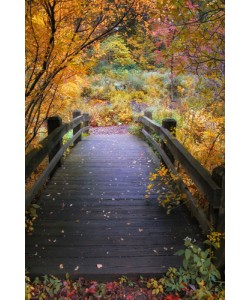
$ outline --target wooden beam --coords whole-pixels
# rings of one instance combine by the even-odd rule
[[[166,129],[175,137],[176,135],[176,129],[177,123],[175,119],[163,119],[162,122],[162,127]],[[161,145],[161,147],[167,155],[173,164],[174,164],[175,160],[174,157],[171,152],[168,148],[167,144],[162,140]]]
[[[73,135],[75,135],[81,128],[82,124],[81,122],[76,126],[74,127],[73,131]],[[74,110],[73,113],[73,119],[75,119],[77,117],[81,116],[81,111],[79,110]],[[74,145],[75,146],[80,140],[81,142],[81,135],[75,140]]]
[[[144,113],[144,116],[151,120],[152,120],[152,112],[151,111],[147,111],[147,109]],[[144,128],[148,133],[151,133],[151,131],[150,127],[149,127],[145,125]]]
[[[156,122],[152,120],[147,117],[143,116],[145,117],[140,116],[138,119],[138,121],[147,126],[148,127],[149,127],[154,131],[159,134],[161,133],[160,128],[161,126]]]
[[[49,117],[47,120],[47,127],[48,135],[50,135],[55,129],[60,127],[62,125],[62,121],[61,117],[57,116],[52,116],[54,117]],[[50,162],[62,146],[62,138],[60,138],[56,144],[52,147],[49,153],[49,162]],[[54,168],[51,172],[50,176],[52,177],[57,168],[61,166],[61,160],[59,160],[57,164],[56,164]]]

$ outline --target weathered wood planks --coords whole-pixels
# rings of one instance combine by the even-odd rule
[[[148,276],[159,275],[165,272],[169,266],[178,266],[181,262],[180,258],[173,254],[183,247],[183,239],[187,236],[198,240],[202,237],[197,224],[190,216],[183,205],[170,215],[166,215],[165,211],[157,205],[157,194],[152,194],[149,200],[144,199],[145,192],[148,181],[148,176],[159,164],[157,157],[146,143],[131,135],[126,135],[91,135],[76,145],[61,167],[57,171],[40,198],[39,203],[41,207],[38,219],[35,224],[35,230],[32,235],[26,237],[26,266],[32,278],[37,275],[52,274],[63,278],[67,272],[73,277],[83,276],[90,279],[111,280],[124,275],[134,278],[139,275]],[[101,264],[102,268],[97,268],[97,264]]]

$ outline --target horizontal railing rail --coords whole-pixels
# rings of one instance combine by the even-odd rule
[[[142,132],[146,138],[158,152],[166,166],[178,177],[177,183],[181,189],[187,196],[189,206],[193,214],[201,225],[204,233],[208,233],[211,228],[222,230],[224,216],[222,213],[222,208],[224,205],[224,189],[214,179],[216,173],[215,169],[212,175],[195,159],[175,137],[176,121],[172,119],[166,119],[162,121],[162,126],[152,120],[152,114],[149,112],[145,112],[145,115],[138,118],[138,120],[143,126]],[[209,211],[208,215],[199,207],[197,205],[192,195],[180,177],[174,164],[177,160],[181,166],[192,180],[198,189],[204,196],[208,202],[209,206]],[[160,144],[152,137],[151,132],[156,133],[160,138],[162,142]]]
[[[27,180],[31,175],[43,161],[49,155],[49,164],[29,191],[25,194],[25,208],[27,209],[48,178],[53,175],[57,167],[61,164],[60,160],[67,148],[73,144],[81,140],[81,134],[89,131],[89,120],[90,118],[88,113],[81,114],[79,110],[73,112],[73,119],[70,123],[62,124],[61,118],[56,116],[49,118],[47,122],[48,132],[48,136],[42,141],[40,143],[37,149],[33,149],[26,155],[25,160],[25,179]],[[62,145],[62,139],[64,135],[68,133],[68,132],[73,129],[73,137],[64,145]]]

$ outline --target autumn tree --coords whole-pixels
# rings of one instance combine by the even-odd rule
[[[134,59],[141,68],[145,70],[149,69],[149,70],[154,68],[154,50],[156,49],[155,44],[154,44],[150,34],[148,32],[148,22],[146,21],[147,22],[137,24],[136,31],[137,32],[130,35],[127,38],[127,44],[130,49],[131,49],[131,53]]]
[[[60,92],[66,82],[78,73],[84,73],[86,65],[82,64],[86,56],[86,50],[97,41],[101,40],[113,33],[121,24],[125,24],[130,17],[131,11],[140,10],[142,0],[124,0],[120,1],[116,0],[99,0],[95,1],[94,6],[92,1],[77,0],[26,0],[26,37],[26,78],[25,93],[26,101],[25,112],[26,122],[25,126],[26,138],[26,148],[30,145],[37,136],[37,132],[49,115],[56,113],[69,105]]]
[[[180,0],[176,1],[164,0],[162,1],[157,1],[157,7],[153,14],[151,21],[152,27],[152,34],[156,39],[156,45],[158,48],[158,57],[166,62],[170,68],[172,73],[189,72],[204,76],[213,80],[218,92],[218,97],[224,100],[224,70],[225,64],[224,49],[225,45],[224,26],[224,0],[189,0]]]
[[[176,44],[179,43],[178,38],[178,32],[177,28],[168,21],[168,18],[167,18],[160,20],[161,19],[151,21],[151,34],[154,39],[156,48],[154,52],[156,65],[159,65],[170,68],[170,98],[171,102],[175,102],[174,92],[175,88],[174,81],[177,71],[182,65],[182,61],[185,60],[185,55],[181,51]]]
[[[99,48],[95,55],[98,61],[97,66],[97,68],[105,70],[107,68],[128,68],[126,69],[132,68],[135,66],[135,62],[132,57],[130,49],[127,46],[124,40],[118,33],[107,38],[101,43]]]

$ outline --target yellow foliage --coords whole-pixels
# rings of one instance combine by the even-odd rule
[[[179,94],[183,95],[185,91],[185,89],[181,86],[177,86],[177,91],[178,89]]]
[[[61,85],[60,92],[63,96],[69,98],[76,99],[80,97],[80,92],[79,85],[75,82],[71,82],[73,81],[66,83]]]
[[[26,147],[29,147],[35,138],[40,127],[48,116],[55,114],[59,115],[64,118],[68,118],[68,113],[75,108],[79,108],[78,100],[80,91],[77,91],[77,85],[72,77],[77,75],[81,76],[88,73],[90,69],[96,64],[96,59],[90,56],[87,50],[91,44],[97,51],[100,46],[99,42],[100,38],[110,33],[113,26],[125,20],[124,16],[130,13],[132,7],[137,10],[142,12],[146,5],[150,5],[150,1],[144,1],[140,0],[132,1],[107,1],[99,0],[95,1],[95,5],[90,1],[73,0],[63,1],[55,1],[45,0],[43,1],[35,0],[33,1],[26,1],[25,10],[25,39],[26,37],[25,49],[26,75],[25,90],[26,112],[25,110],[26,124],[25,130],[26,136]],[[96,22],[102,15],[104,20]]]

